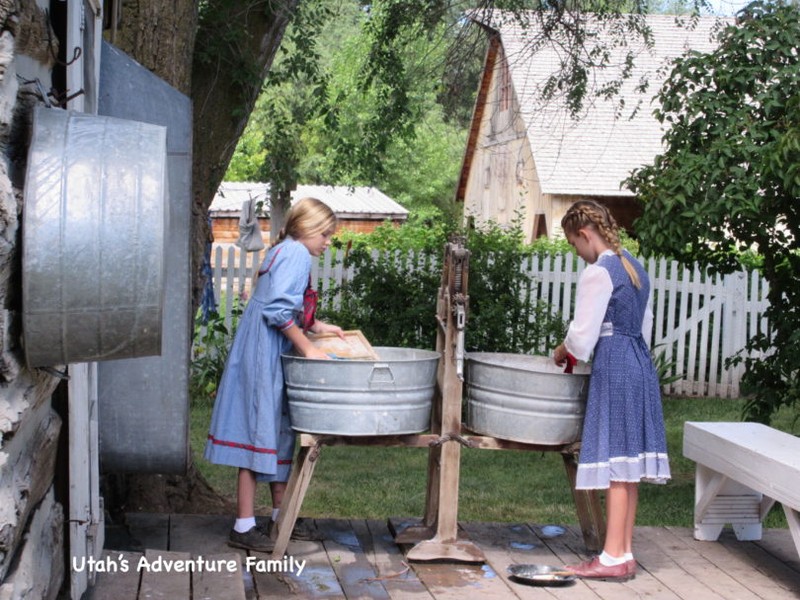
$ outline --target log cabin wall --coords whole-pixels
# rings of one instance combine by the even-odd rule
[[[53,393],[61,380],[50,370],[30,369],[25,365],[21,347],[21,234],[25,164],[33,107],[51,101],[40,93],[53,87],[52,76],[58,44],[47,15],[51,3],[45,0],[14,2],[2,0],[0,4],[0,150],[4,155],[0,163],[0,351],[0,598],[56,598],[63,583],[67,564],[65,546],[65,478],[57,476],[56,464],[61,465],[61,441],[65,436],[64,420],[54,408]],[[51,19],[59,19],[58,6]]]

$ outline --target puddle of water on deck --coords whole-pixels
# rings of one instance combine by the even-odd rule
[[[563,535],[566,531],[563,527],[555,525],[546,525],[541,528],[541,536],[545,538],[552,538],[557,537]]]
[[[360,549],[360,543],[355,533],[350,531],[342,531],[340,532],[336,532],[332,534],[332,541],[352,549]]]
[[[252,574],[248,569],[241,569],[244,587],[245,593],[251,592],[255,592],[255,588],[254,581]]]
[[[294,579],[307,582],[314,591],[322,593],[327,592],[342,593],[337,577],[332,569],[323,567],[307,566],[299,577],[293,573],[289,573]]]
[[[512,548],[516,550],[530,550],[534,549],[537,545],[530,543],[526,543],[513,541],[508,545]]]
[[[495,571],[493,570],[491,566],[485,564],[481,567],[484,572],[484,578],[490,579],[491,578],[495,578],[497,575]]]

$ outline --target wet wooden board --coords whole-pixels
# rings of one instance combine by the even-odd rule
[[[233,515],[186,515],[177,514],[171,516],[169,527],[169,549],[173,551],[197,553],[197,548],[202,548],[204,553],[226,553],[235,552],[242,557],[246,555],[245,551],[232,548],[227,544],[234,520]]]
[[[191,598],[191,574],[187,572],[180,573],[172,571],[168,572],[155,567],[159,561],[186,561],[190,559],[190,553],[164,551],[147,549],[144,554],[149,566],[141,570],[141,581],[139,599],[144,600],[167,598]]]
[[[579,528],[575,526],[565,526],[563,535],[553,537],[539,536],[545,544],[559,559],[559,564],[569,565],[578,563],[588,558],[583,538]],[[593,592],[599,597],[608,600],[627,600],[638,596],[628,585],[628,582],[621,583],[617,582],[608,582],[588,580],[583,580],[579,583]],[[659,600],[675,600],[676,596],[667,589],[663,596],[658,596]],[[540,528],[533,528],[539,534]]]
[[[411,563],[411,570],[403,578],[385,577],[405,570],[403,551],[395,543],[385,520],[350,520],[320,520],[329,538],[322,542],[290,542],[286,555],[308,562],[302,574],[251,573],[249,588],[247,571],[241,574],[242,588],[232,575],[223,597],[256,600],[271,598],[373,598],[441,600],[521,599],[620,600],[639,598],[714,600],[732,598],[751,600],[796,600],[800,595],[800,576],[793,542],[788,530],[767,529],[761,542],[738,542],[729,531],[717,542],[694,541],[691,528],[638,527],[635,532],[635,551],[640,568],[636,579],[625,583],[580,581],[568,587],[547,588],[517,584],[504,573],[509,564],[570,564],[587,557],[579,525],[563,526],[564,533],[551,538],[538,524],[460,523],[462,529],[485,553],[488,561],[482,565],[443,562]],[[147,557],[215,557],[213,550],[225,543],[231,516],[157,515],[139,513],[127,522],[136,524],[130,533],[170,548],[148,549]],[[212,580],[211,574],[136,572],[138,553],[122,550],[131,567],[127,573],[99,573],[87,600],[127,600],[138,598],[156,597],[159,593],[176,600],[193,598],[188,590],[211,592],[221,582]],[[225,555],[271,559],[271,554],[239,552],[229,548]],[[192,549],[177,554],[175,550],[195,544]],[[396,523],[419,521],[414,519],[395,519]],[[106,550],[111,556],[121,551]]]
[[[597,600],[597,596],[581,582],[557,586],[534,586],[520,582],[510,577],[507,570],[510,565],[519,564],[538,564],[556,566],[562,566],[560,560],[540,539],[531,528],[524,524],[496,523],[463,523],[462,525],[473,539],[479,540],[490,564],[499,577],[505,580],[516,596],[522,599],[553,598],[563,598],[571,600]]]
[[[352,520],[351,525],[361,544],[364,554],[373,566],[378,577],[382,579],[383,586],[392,598],[432,600],[433,596],[427,590],[409,564],[405,562],[402,551],[394,542],[393,536],[385,520]]]
[[[379,356],[365,337],[360,330],[344,331],[344,340],[332,333],[318,334],[314,334],[308,337],[313,345],[335,358],[361,360],[378,360]]]
[[[285,560],[289,557],[280,557],[267,553],[246,551],[247,557],[243,558],[245,569],[243,574],[245,589],[248,599],[267,598],[280,598],[292,595],[289,581],[292,575],[290,569],[297,567],[293,561]]]
[[[203,555],[211,561],[223,561],[225,566],[217,571],[205,570],[192,575],[192,597],[198,599],[226,598],[233,599],[237,598],[244,599],[245,595],[244,583],[242,573],[241,554],[233,552],[223,554]],[[235,564],[236,568],[229,568]]]
[[[296,571],[283,574],[280,578],[289,588],[290,594],[301,598],[316,599],[320,598],[345,599],[345,595],[322,542],[316,541],[312,542],[291,542],[287,548],[287,556],[294,556],[296,560],[306,560],[304,570],[299,575]],[[274,596],[260,595],[260,598],[269,598]]]
[[[347,597],[360,598],[368,598],[378,600],[389,600],[390,596],[378,579],[378,574],[367,559],[357,535],[347,520],[317,519],[316,523],[318,528],[325,538],[323,544],[344,592]]]
[[[97,573],[95,585],[88,590],[90,600],[137,600],[140,574],[135,568],[144,553],[125,551],[104,550],[101,558],[112,557],[119,564],[121,555],[125,558],[129,567],[128,571],[107,572]]]

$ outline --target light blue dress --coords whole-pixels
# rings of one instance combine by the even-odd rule
[[[270,250],[265,258],[255,289],[241,317],[218,389],[205,450],[205,458],[213,463],[245,468],[256,472],[258,481],[288,481],[295,443],[295,435],[290,425],[287,399],[285,395],[281,355],[291,350],[292,344],[281,331],[294,324],[301,325],[304,293],[308,285],[311,268],[311,255],[302,243],[288,238]]]
[[[594,350],[577,476],[576,489],[606,489],[612,481],[665,483],[670,477],[659,380],[642,333],[642,325],[647,307],[650,285],[647,273],[628,252],[624,255],[635,267],[642,285],[638,290],[632,283],[619,257],[614,254],[602,254],[595,264],[608,272],[613,288],[603,321],[605,328],[613,328],[610,335],[600,335]]]

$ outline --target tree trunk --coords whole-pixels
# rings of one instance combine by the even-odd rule
[[[202,15],[198,15],[195,0],[131,0],[124,3],[120,26],[114,35],[113,43],[181,92],[190,95],[193,103],[193,173],[192,296],[193,310],[199,305],[203,284],[200,268],[209,231],[207,220],[208,208],[223,177],[236,146],[252,111],[264,80],[279,47],[287,24],[297,8],[298,0],[208,0]]]
[[[215,35],[220,35],[218,22],[201,23],[198,32],[198,48],[194,56],[194,67],[192,73],[192,97],[194,105],[194,137],[193,178],[194,194],[193,279],[193,305],[198,306],[203,289],[200,268],[208,232],[207,212],[249,118],[291,16],[297,9],[298,0],[272,0],[256,2],[232,2],[238,7],[229,13],[234,25],[227,28],[237,31],[237,54],[233,56],[216,55],[211,62],[205,60],[200,45]]]
[[[193,145],[192,168],[193,188],[192,243],[192,299],[193,315],[199,305],[203,287],[201,268],[209,228],[207,222],[208,208],[222,179],[260,91],[291,15],[296,9],[298,0],[209,0],[200,16],[195,0],[125,0],[118,28],[113,30],[111,42],[181,92],[190,96],[193,103]],[[187,476],[122,475],[115,485],[123,489],[122,494],[107,489],[104,494],[111,500],[109,510],[137,510],[139,494],[137,490],[151,490],[155,496],[164,496],[163,502],[156,502],[152,497],[142,504],[178,510],[191,505],[193,512],[232,510],[223,500],[198,496],[197,491],[210,489],[199,472],[191,465]]]
[[[132,57],[143,66],[157,75],[182,93],[189,95],[191,91],[192,57],[194,49],[198,18],[196,0],[126,0],[122,8],[118,26],[112,28],[108,41]]]

